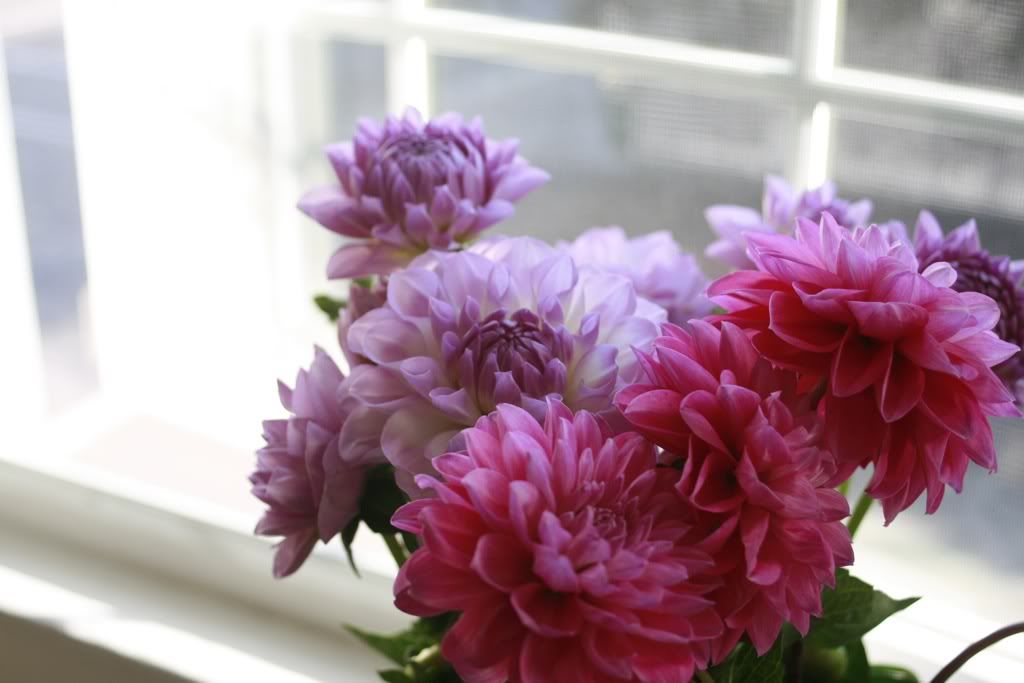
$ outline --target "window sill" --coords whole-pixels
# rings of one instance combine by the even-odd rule
[[[122,675],[95,680],[139,680],[138,671],[149,671],[145,680],[220,682],[244,680],[307,681],[374,681],[375,670],[387,664],[343,631],[342,625],[349,622],[384,632],[400,629],[407,620],[391,606],[391,580],[385,569],[368,562],[358,580],[338,553],[316,553],[296,575],[280,582],[270,576],[270,544],[251,535],[250,519],[169,497],[166,493],[119,481],[64,462],[57,469],[0,459],[0,520],[0,626],[26,642],[51,643],[44,653],[24,649],[4,656],[5,668],[23,666],[29,679],[64,680],[68,675],[47,676],[47,666],[79,666],[73,678],[86,681],[95,668],[121,671]]]

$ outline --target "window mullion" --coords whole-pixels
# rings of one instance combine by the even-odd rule
[[[831,106],[814,95],[820,90],[815,86],[830,78],[835,65],[835,57],[840,25],[839,0],[807,0],[796,5],[793,65],[793,78],[800,82],[797,91],[801,93],[794,105],[794,138],[798,142],[787,175],[799,187],[811,187],[819,185],[825,180],[828,173],[831,142]]]
[[[0,292],[0,317],[4,322],[3,351],[0,355],[0,374],[8,387],[0,401],[6,424],[17,430],[22,427],[31,429],[33,422],[42,416],[45,406],[45,390],[41,346],[41,338],[29,255],[6,67],[2,39],[0,39]]]
[[[408,107],[414,107],[425,117],[429,117],[431,112],[430,94],[431,90],[429,61],[427,43],[423,36],[413,33],[400,32],[389,40],[387,50],[387,79],[388,107],[391,112],[399,114]],[[425,0],[391,0],[391,12],[395,19],[400,21],[403,17],[414,17],[425,10]]]

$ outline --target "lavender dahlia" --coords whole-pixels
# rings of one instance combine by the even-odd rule
[[[667,231],[652,232],[630,240],[622,228],[614,226],[588,229],[571,243],[559,243],[559,248],[566,250],[580,267],[594,267],[629,277],[639,295],[665,308],[670,322],[681,325],[693,318],[702,317],[710,312],[711,305],[705,294],[708,282],[693,255],[685,252]]]
[[[292,415],[286,419],[267,420],[263,423],[265,446],[257,452],[256,470],[251,474],[252,494],[268,506],[256,528],[256,534],[284,537],[276,548],[273,570],[275,577],[284,577],[296,571],[309,555],[318,540],[326,543],[355,517],[366,474],[370,467],[383,461],[379,447],[365,437],[364,429],[372,432],[380,428],[373,426],[374,416],[348,396],[345,378],[337,366],[325,352],[316,347],[314,360],[309,369],[298,371],[294,389],[279,381],[281,403]]]
[[[335,252],[326,269],[330,278],[345,278],[389,273],[429,249],[445,250],[469,242],[483,230],[514,214],[513,203],[550,178],[545,172],[531,166],[517,154],[518,140],[495,141],[486,138],[479,118],[466,123],[459,114],[449,113],[424,123],[416,110],[410,108],[402,118],[388,117],[382,125],[367,119],[361,120],[353,141],[329,145],[326,153],[339,183],[308,192],[299,202],[300,209],[329,230],[356,240]]]
[[[520,406],[542,420],[549,397],[561,398],[571,409],[613,413],[612,394],[639,374],[633,348],[646,346],[657,334],[657,325],[665,319],[664,309],[636,296],[632,283],[623,276],[592,270],[578,270],[572,258],[535,239],[518,238],[485,243],[463,252],[430,254],[390,277],[386,305],[364,315],[352,324],[346,340],[351,350],[375,364],[362,366],[352,383],[352,396],[388,415],[381,437],[382,451],[399,472],[399,480],[407,491],[415,493],[412,475],[431,471],[430,458],[448,450],[453,437],[504,402]]]
[[[814,189],[799,193],[781,178],[769,175],[765,177],[761,213],[747,207],[731,205],[713,205],[705,211],[706,220],[719,238],[706,248],[706,255],[733,268],[750,269],[755,267],[747,253],[747,243],[744,232],[791,233],[796,218],[801,217],[817,222],[824,211],[830,213],[841,226],[851,228],[865,225],[870,218],[872,203],[866,199],[853,202],[837,197],[835,185],[829,181]]]

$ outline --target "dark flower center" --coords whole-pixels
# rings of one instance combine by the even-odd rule
[[[544,337],[537,316],[530,311],[524,309],[514,313],[510,319],[503,319],[492,316],[483,322],[475,331],[479,335],[481,356],[494,355],[500,371],[508,371],[513,369],[513,361],[517,358],[528,363],[542,372],[551,356],[544,344]]]
[[[449,170],[461,168],[466,162],[467,152],[457,139],[450,135],[428,131],[404,132],[391,136],[382,143],[378,151],[378,158],[382,164],[391,166],[404,176],[415,194],[417,201],[428,201],[432,189],[448,182]]]

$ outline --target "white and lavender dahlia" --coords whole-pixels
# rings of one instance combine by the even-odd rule
[[[385,274],[407,264],[418,255],[431,249],[446,250],[469,242],[483,230],[514,214],[513,203],[549,179],[548,173],[529,165],[518,153],[518,140],[512,139],[497,141],[487,139],[479,117],[466,123],[460,115],[450,112],[425,123],[413,108],[402,117],[388,117],[383,124],[367,119],[360,120],[354,140],[327,146],[326,153],[339,182],[310,191],[301,200],[298,208],[329,230],[354,239],[334,253],[327,266],[328,278],[345,278]]]
[[[708,283],[694,256],[684,251],[667,231],[656,231],[631,239],[620,226],[590,228],[570,243],[562,242],[558,246],[569,253],[580,267],[593,267],[628,277],[633,281],[637,294],[665,308],[670,322],[681,325],[693,318],[702,317],[710,313],[712,307],[705,293]]]
[[[634,349],[648,346],[666,315],[662,308],[636,295],[632,282],[624,276],[592,269],[578,269],[570,256],[530,237],[485,242],[463,252],[428,254],[389,278],[386,305],[362,316],[348,329],[348,349],[373,363],[359,366],[352,379],[351,395],[388,415],[380,437],[384,454],[398,470],[400,484],[415,496],[414,474],[433,472],[429,459],[454,448],[453,438],[502,403],[516,404],[542,420],[549,397],[562,401],[572,409],[617,415],[611,402],[614,393],[639,375]]]
[[[867,225],[873,207],[870,200],[864,199],[854,202],[839,198],[834,184],[828,181],[815,189],[799,192],[780,177],[769,175],[764,178],[764,189],[760,214],[752,208],[732,205],[716,205],[706,208],[705,218],[718,237],[705,251],[706,256],[736,269],[751,269],[755,267],[747,253],[747,241],[743,233],[752,232],[792,234],[796,218],[805,218],[817,223],[823,212],[829,212],[839,225],[850,229]]]

